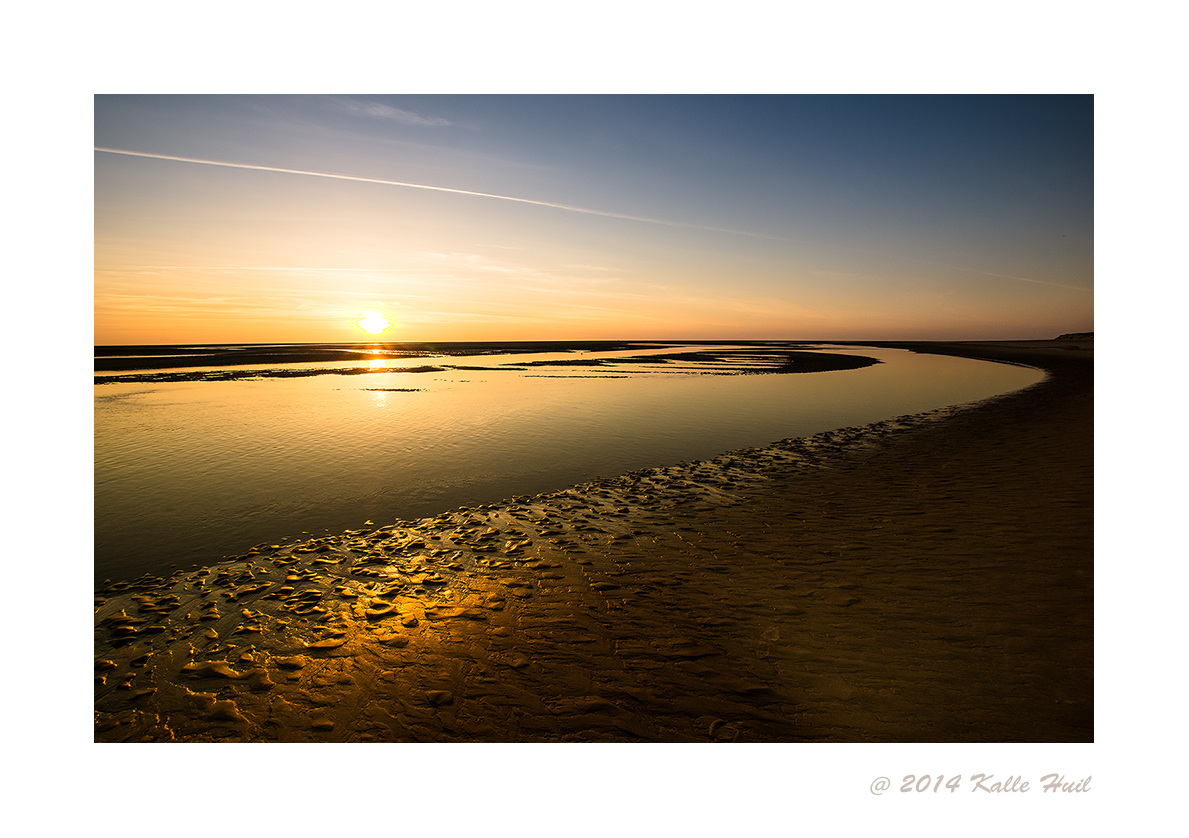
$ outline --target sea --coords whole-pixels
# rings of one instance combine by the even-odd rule
[[[438,515],[449,510],[543,493],[640,469],[708,459],[729,451],[983,399],[1040,382],[1044,373],[1028,367],[884,348],[825,346],[667,344],[594,347],[483,347],[479,355],[453,344],[448,352],[423,347],[414,353],[364,349],[345,359],[221,365],[227,354],[213,353],[211,365],[170,367],[162,356],[189,350],[161,349],[151,370],[140,368],[134,352],[123,369],[95,373],[95,583],[171,573],[243,553],[256,545]],[[792,373],[782,360],[790,350],[871,358],[879,363],[853,369]]]

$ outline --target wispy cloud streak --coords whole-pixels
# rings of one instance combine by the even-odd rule
[[[355,273],[406,273],[414,270],[410,268],[378,267],[354,268],[348,267],[288,266],[252,266],[230,265],[108,265],[100,270],[108,271],[153,270],[220,271],[312,272]]]
[[[443,127],[453,125],[448,120],[438,117],[425,117],[413,112],[403,110],[380,104],[360,103],[343,99],[340,103],[344,110],[352,115],[359,116],[393,120],[405,124],[426,127]]]
[[[956,267],[952,269],[965,272],[1026,282],[1077,291],[1088,292],[1092,289],[1082,286],[1076,286],[1063,284],[1030,278],[991,272],[979,269],[973,269]]]

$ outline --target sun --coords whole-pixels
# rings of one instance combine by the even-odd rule
[[[391,329],[395,324],[384,315],[373,311],[369,311],[363,313],[359,318],[352,323],[353,327],[359,331],[373,335],[379,335]]]

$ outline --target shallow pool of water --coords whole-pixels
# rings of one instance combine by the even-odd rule
[[[452,508],[560,489],[581,481],[642,468],[711,457],[726,451],[980,399],[1033,384],[1044,375],[1031,368],[896,350],[848,348],[845,352],[879,358],[883,363],[863,369],[790,375],[722,375],[557,368],[510,371],[382,372],[350,377],[334,375],[247,381],[103,384],[95,389],[95,579],[126,578],[209,562],[279,539],[434,515]],[[472,362],[487,367],[518,360],[512,356],[485,356]]]

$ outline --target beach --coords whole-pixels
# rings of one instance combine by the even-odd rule
[[[992,399],[587,483],[561,491],[299,541],[262,545],[220,565],[100,588],[95,599],[95,741],[652,741],[1093,742],[1093,339],[1025,342],[865,344],[1027,364],[1049,372],[1043,383]]]

